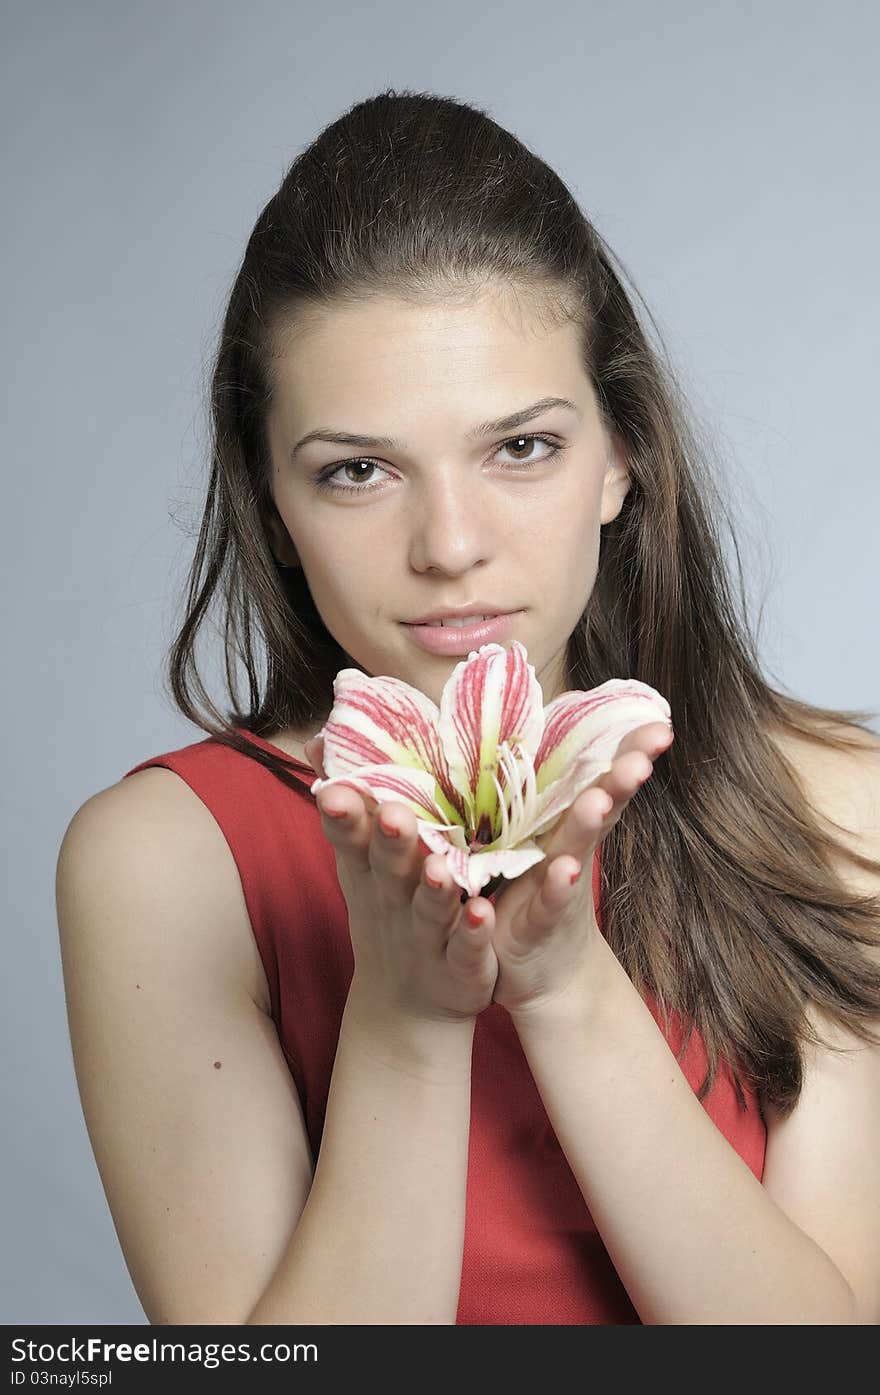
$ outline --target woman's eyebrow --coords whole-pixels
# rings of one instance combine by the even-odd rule
[[[473,440],[515,429],[555,406],[572,410],[580,419],[580,410],[573,401],[562,397],[549,396],[499,419],[483,422],[467,433],[468,439]],[[362,448],[397,450],[406,450],[405,443],[389,437],[355,433],[333,428],[320,428],[306,434],[295,444],[290,453],[290,460],[294,458],[301,448],[310,442],[318,440]]]

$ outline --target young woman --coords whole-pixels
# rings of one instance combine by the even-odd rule
[[[206,738],[143,762],[76,811],[59,852],[57,896],[70,1029],[84,1113],[125,1260],[152,1323],[627,1324],[870,1323],[880,1320],[880,871],[877,824],[880,743],[858,713],[823,710],[771,688],[731,598],[718,536],[722,509],[671,377],[640,325],[605,245],[556,174],[479,109],[434,96],[388,91],[352,107],[299,156],[254,226],[228,305],[213,380],[213,465],[184,622],[169,657],[173,698]],[[339,670],[397,677],[437,702],[455,666],[498,628],[441,640],[418,621],[504,613],[504,644],[523,643],[547,703],[563,692],[634,677],[666,697],[673,722],[640,726],[618,746],[612,769],[572,804],[546,843],[546,858],[494,896],[461,897],[444,857],[419,843],[413,808],[335,785],[313,794]],[[216,596],[223,601],[231,710],[217,710],[197,676],[194,642]],[[236,694],[235,658],[248,670],[248,704]]]

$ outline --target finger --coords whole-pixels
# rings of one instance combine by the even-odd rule
[[[642,751],[654,762],[671,745],[674,738],[674,733],[670,723],[665,721],[644,724],[630,731],[620,742],[615,753],[615,757],[637,750]]]
[[[563,854],[549,862],[544,878],[516,924],[511,926],[511,939],[518,948],[527,949],[538,943],[555,927],[562,912],[577,893],[578,884],[582,876],[582,862],[574,856]]]
[[[447,946],[447,958],[453,966],[458,965],[465,970],[473,970],[489,957],[491,942],[495,927],[495,914],[493,904],[482,897],[470,899],[465,906],[461,907],[458,921],[451,934]]]
[[[447,962],[462,974],[471,976],[482,971],[493,977],[497,974],[497,965],[491,943],[494,926],[494,907],[484,898],[470,899],[465,907],[460,904],[460,888],[451,876],[446,858],[438,854],[429,854],[423,861],[419,883],[413,901],[416,935],[421,927],[428,927],[428,938],[436,939],[438,933],[444,937]]]
[[[579,855],[585,839],[594,834],[594,841],[604,836],[618,819],[626,806],[653,772],[653,762],[641,751],[635,750],[615,759],[611,770],[598,779],[572,806],[570,826],[566,829],[565,837],[570,843],[572,838],[576,839],[574,848],[562,843],[553,851],[559,853],[566,849]],[[587,795],[595,795],[595,802],[591,809],[584,807]],[[612,804],[606,805],[609,797]]]
[[[419,851],[417,820],[410,808],[397,801],[385,801],[375,810],[374,835],[369,848],[369,864],[377,874],[399,880],[401,896],[412,896],[424,857]]]
[[[452,876],[446,858],[439,854],[427,854],[423,862],[414,905],[431,919],[448,921],[451,915],[472,933],[463,937],[467,943],[479,943],[481,938],[480,931],[488,932],[482,937],[484,943],[488,943],[494,923],[494,908],[488,899],[481,897],[467,897],[464,905],[461,900],[462,889]],[[463,928],[460,923],[455,929]]]
[[[323,762],[324,740],[322,736],[317,736],[308,739],[304,744],[304,752],[306,759],[321,779],[327,778]]]
[[[612,792],[606,789],[601,781],[597,782],[581,793],[550,833],[542,847],[548,860],[567,854],[583,860],[601,839],[607,831],[620,809]]]
[[[431,852],[423,861],[418,885],[414,898],[414,907],[419,917],[430,925],[447,924],[460,910],[460,889],[450,874],[445,857]]]
[[[643,751],[636,749],[615,758],[611,770],[602,775],[590,788],[602,790],[611,796],[619,813],[624,803],[633,797],[637,791],[650,777],[653,771],[653,762]]]
[[[629,801],[650,776],[654,765],[642,751],[635,750],[614,759],[612,768],[581,793],[561,819],[544,848],[548,859],[570,854],[583,860],[611,828]]]
[[[364,800],[357,792],[345,786],[335,786],[330,789],[321,790],[316,797],[324,834],[335,850],[360,871],[368,871],[370,866],[368,853],[372,834],[373,817],[367,810]]]

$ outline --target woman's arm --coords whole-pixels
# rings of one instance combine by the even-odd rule
[[[759,1183],[702,1108],[653,1017],[603,938],[593,937],[592,968],[566,1006],[511,1015],[555,1131],[620,1277],[643,1321],[651,1323],[880,1323],[880,1052],[813,1015],[820,1032],[845,1051],[806,1049],[804,1086],[796,1108],[784,1121],[770,1110],[763,1183]],[[852,831],[851,846],[869,857],[880,857],[880,762],[874,757],[836,760],[833,771],[813,764],[803,776],[817,809]],[[838,874],[856,892],[880,893],[877,877],[840,860]]]
[[[763,1186],[713,1123],[697,1099],[653,1017],[605,941],[597,947],[593,991],[571,999],[566,1008],[511,1014],[551,1123],[618,1274],[642,1320],[652,1324],[829,1324],[877,1321],[877,1216],[880,1206],[877,1160],[880,1155],[880,1056],[863,1057],[846,1067],[846,1083],[825,1078],[810,1090],[809,1110],[814,1126],[845,1105],[838,1127],[849,1131],[844,1143],[817,1139],[810,1127],[792,1133],[797,1157],[771,1141],[771,1174],[778,1184]],[[837,1165],[809,1168],[809,1182],[799,1182],[798,1156],[805,1163],[814,1147]],[[849,1262],[846,1275],[808,1228],[812,1216],[823,1242],[839,1240],[832,1253]],[[789,1197],[798,1199],[792,1215],[785,1209]],[[817,1090],[825,1094],[821,1104],[811,1099]]]
[[[255,999],[253,979],[255,948],[235,863],[215,820],[195,794],[172,772],[150,768],[93,797],[73,816],[59,852],[56,892],[65,987],[75,1068],[88,1132],[129,1273],[149,1320],[155,1323],[455,1323],[463,1248],[473,1020],[392,1034],[360,1004],[354,984],[346,1007],[329,1095],[322,1145],[315,1170],[299,1100],[270,1018]]]
[[[457,1314],[463,1254],[470,1111],[470,1070],[474,1021],[432,1026],[433,1041],[408,1034],[391,1041],[385,1023],[371,1024],[369,1004],[361,1003],[354,984],[345,1009],[331,1082],[321,1147],[311,1191],[283,1258],[271,1282],[246,1320],[248,1324],[455,1324]]]

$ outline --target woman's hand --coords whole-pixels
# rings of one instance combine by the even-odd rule
[[[630,731],[618,747],[610,769],[575,801],[545,840],[538,838],[547,858],[502,889],[494,905],[482,898],[473,904],[485,913],[500,970],[492,999],[513,1013],[524,1013],[556,1001],[590,982],[591,952],[601,937],[596,920],[592,891],[592,857],[597,846],[620,816],[627,803],[652,774],[653,763],[674,739],[667,724],[654,722]]]
[[[356,979],[362,999],[377,1012],[420,1023],[472,1019],[490,1003],[499,970],[487,923],[472,926],[441,854],[428,853],[418,838],[416,817],[408,806],[391,800],[370,811],[359,792],[345,786],[336,786],[315,796],[326,837],[335,850],[338,879],[348,907]],[[322,763],[323,739],[316,736],[305,743],[305,756],[321,778],[327,778]]]

